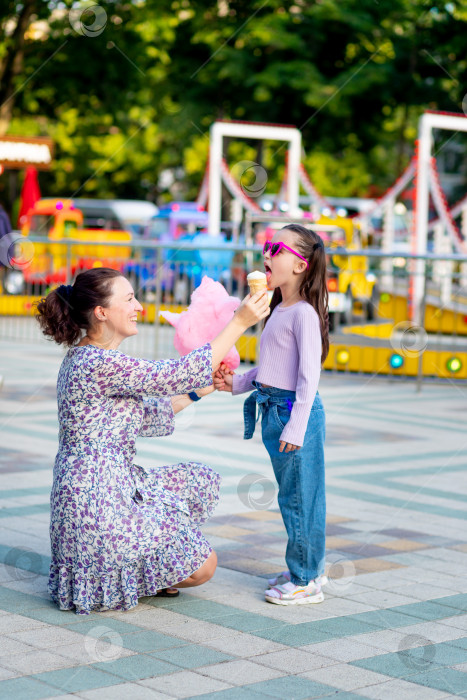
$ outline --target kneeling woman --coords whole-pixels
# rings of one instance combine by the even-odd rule
[[[198,527],[211,513],[218,500],[219,476],[208,467],[196,461],[147,470],[133,463],[136,437],[170,435],[174,428],[174,415],[198,397],[212,391],[212,375],[228,351],[246,330],[269,314],[267,295],[260,293],[246,298],[229,324],[212,342],[177,360],[151,361],[132,358],[119,351],[118,347],[125,338],[137,334],[136,316],[142,309],[129,282],[116,270],[101,268],[80,273],[73,285],[59,287],[38,303],[37,317],[44,334],[69,347],[59,371],[57,386],[59,428],[59,448],[55,463],[51,502],[51,561],[49,588],[52,598],[64,610],[73,609],[82,614],[105,609],[128,609],[137,605],[138,597],[151,596],[171,586],[185,587],[196,586],[210,579],[216,569],[216,556]]]

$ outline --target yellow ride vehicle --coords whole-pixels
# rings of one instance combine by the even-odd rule
[[[10,294],[42,293],[49,287],[66,282],[80,271],[94,267],[109,267],[122,270],[124,264],[131,256],[131,246],[111,246],[109,242],[131,242],[130,232],[96,229],[82,229],[83,213],[68,199],[41,199],[29,211],[21,232],[22,236],[16,240],[13,264],[4,283],[4,291]],[[84,241],[68,246],[62,244],[68,239]],[[29,241],[29,237],[40,238],[41,242]]]
[[[348,323],[353,320],[355,302],[361,303],[364,317],[368,320],[373,320],[376,314],[378,299],[375,275],[370,272],[368,258],[364,255],[354,255],[350,256],[338,254],[329,256],[328,275],[329,309],[330,313],[339,313],[341,322]],[[322,216],[316,223],[320,224],[337,226],[339,230],[331,233],[331,238],[328,244],[328,248],[345,248],[350,251],[364,251],[368,246],[368,241],[361,230],[351,218],[338,217],[332,218]]]

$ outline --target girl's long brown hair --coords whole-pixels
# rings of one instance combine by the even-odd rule
[[[286,225],[282,230],[289,230],[296,234],[296,247],[309,264],[302,281],[299,291],[301,298],[313,306],[318,315],[321,333],[322,347],[321,362],[323,363],[329,353],[329,329],[328,294],[326,268],[326,256],[323,241],[315,232],[297,224]],[[276,306],[282,302],[281,290],[278,286],[274,291],[270,306],[270,314],[265,320],[265,324],[272,314]]]

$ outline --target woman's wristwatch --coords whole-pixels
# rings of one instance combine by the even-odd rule
[[[201,400],[202,397],[198,396],[195,392],[190,392],[189,391],[188,396],[193,402]]]

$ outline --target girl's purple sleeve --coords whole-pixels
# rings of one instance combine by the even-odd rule
[[[170,435],[173,433],[175,427],[174,414],[171,398],[160,398],[148,397],[143,399],[144,414],[142,423],[139,432],[139,436],[144,437],[158,437]]]
[[[212,352],[210,344],[205,345],[178,359],[155,361],[134,358],[115,350],[104,351],[88,361],[86,368],[90,383],[97,392],[106,396],[119,396],[143,398],[147,396],[173,396],[209,386],[212,382]]]
[[[318,387],[321,367],[321,335],[318,318],[315,311],[304,307],[295,319],[294,332],[298,349],[299,361],[296,390],[296,397],[292,409],[290,419],[285,426],[281,434],[280,440],[301,447],[303,444],[310,414]]]
[[[258,367],[252,369],[241,375],[233,375],[232,395],[235,395],[251,391],[255,388],[252,383],[255,379],[258,371]]]

